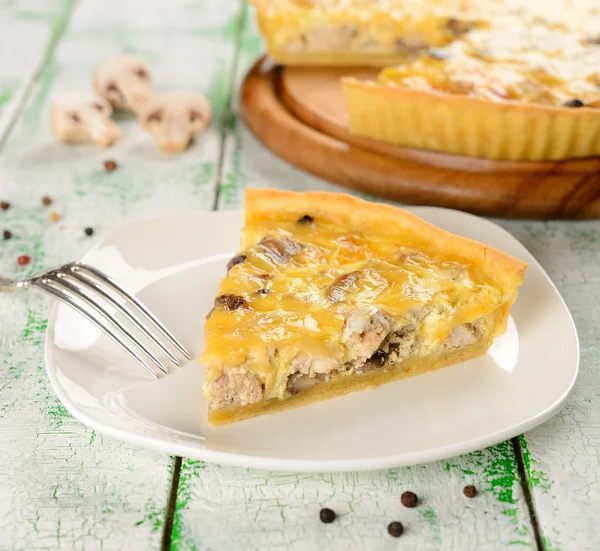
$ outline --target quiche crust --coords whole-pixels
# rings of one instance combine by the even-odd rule
[[[395,206],[368,202],[345,194],[313,192],[304,193],[249,189],[246,193],[245,223],[240,253],[232,259],[205,327],[205,350],[201,358],[207,372],[204,393],[209,402],[208,422],[216,426],[377,386],[484,354],[496,336],[505,331],[509,310],[516,297],[526,266],[523,262],[489,246],[448,233]]]
[[[355,134],[398,145],[455,154],[501,160],[525,161],[562,160],[600,155],[600,110],[596,108],[573,108],[514,101],[497,101],[447,93],[436,90],[421,90],[386,84],[345,78],[343,84],[351,130]]]

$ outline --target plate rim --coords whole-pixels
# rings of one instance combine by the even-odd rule
[[[186,458],[202,460],[220,465],[284,472],[339,472],[366,471],[423,464],[477,451],[515,437],[545,422],[562,408],[572,391],[580,372],[580,344],[576,326],[570,311],[558,289],[543,267],[521,242],[508,231],[491,220],[458,210],[440,207],[424,206],[401,206],[417,215],[424,210],[450,212],[471,218],[500,230],[519,245],[529,255],[528,262],[536,265],[556,294],[566,313],[575,337],[575,368],[573,377],[563,394],[550,406],[525,420],[490,434],[453,444],[408,453],[369,458],[315,460],[311,459],[276,458],[207,449],[174,441],[166,441],[160,437],[131,432],[100,421],[78,408],[58,382],[52,359],[52,336],[56,322],[59,302],[55,302],[49,315],[44,342],[44,357],[45,369],[53,390],[63,405],[75,419],[105,435],[157,452]],[[102,240],[84,254],[83,259],[117,234],[130,226],[151,222],[195,218],[199,216],[241,215],[241,209],[220,211],[206,211],[141,218],[126,222],[107,233]]]

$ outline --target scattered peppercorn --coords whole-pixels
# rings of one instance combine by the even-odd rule
[[[11,232],[8,230],[4,230],[3,235],[4,240],[8,240],[12,238],[12,232]]]
[[[6,201],[1,201],[0,203],[0,207],[2,210],[6,210],[10,207],[10,203],[9,203]]]
[[[118,168],[118,164],[113,160],[107,160],[103,162],[105,170],[108,172],[112,172]]]
[[[52,204],[53,201],[52,200],[49,196],[44,196],[42,199],[42,203],[44,206],[48,206]]]
[[[29,264],[31,259],[29,255],[22,255],[18,257],[17,262],[19,266],[23,266]]]
[[[466,497],[471,498],[475,497],[477,493],[476,487],[472,485],[468,485],[464,487],[463,492]]]
[[[417,506],[418,502],[418,498],[416,494],[410,491],[405,491],[401,496],[401,502],[405,507],[409,508],[413,508]]]
[[[311,216],[307,215],[304,215],[296,221],[299,224],[310,224],[314,222],[314,220]]]
[[[88,228],[85,228],[84,232],[86,236],[92,236],[94,233],[94,229],[90,227],[86,227]]]
[[[333,523],[336,518],[336,513],[332,510],[328,508],[325,508],[321,509],[320,514],[319,514],[321,522],[326,523]]]
[[[60,221],[61,216],[58,212],[54,211],[50,211],[49,215],[49,219],[51,223],[56,223],[59,219]]]
[[[561,104],[563,107],[574,108],[580,108],[585,106],[584,102],[578,98],[574,98],[569,100],[565,101]]]
[[[264,288],[256,291],[257,294],[264,295],[269,294],[273,291],[272,290]]]
[[[388,532],[391,536],[396,538],[400,537],[403,533],[403,526],[400,522],[396,521],[392,522],[388,525]]]

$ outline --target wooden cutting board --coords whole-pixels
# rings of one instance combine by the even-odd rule
[[[248,127],[274,153],[296,166],[320,177],[352,189],[406,203],[433,205],[454,208],[492,216],[527,218],[600,218],[600,158],[583,159],[557,162],[527,162],[497,161],[452,155],[397,146],[352,135],[349,130],[340,80],[341,76],[374,77],[376,70],[368,68],[281,68],[264,58],[256,63],[246,76],[241,89],[241,114]]]

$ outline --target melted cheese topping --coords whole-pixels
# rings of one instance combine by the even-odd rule
[[[513,100],[550,105],[567,105],[575,100],[574,107],[585,105],[592,107],[600,106],[600,43],[593,43],[585,36],[548,26],[540,23],[525,27],[511,19],[496,23],[496,28],[472,32],[448,46],[423,54],[418,60],[383,70],[379,78],[380,82],[401,85],[416,89],[441,91],[452,94],[496,100]]]
[[[398,242],[383,235],[361,234],[324,220],[301,223],[280,213],[276,219],[260,219],[253,227],[245,229],[243,259],[232,267],[220,286],[219,295],[233,296],[230,309],[219,299],[205,326],[206,345],[202,360],[207,369],[207,382],[215,381],[225,368],[241,366],[254,373],[265,388],[265,396],[272,396],[275,389],[284,389],[290,363],[298,353],[338,360],[343,363],[352,357],[343,338],[348,321],[358,314],[369,317],[380,310],[401,326],[414,318],[412,314],[428,304],[430,313],[423,318],[419,329],[432,347],[441,345],[456,326],[495,312],[505,299],[501,291],[480,267],[461,258],[441,254],[431,245]]]

